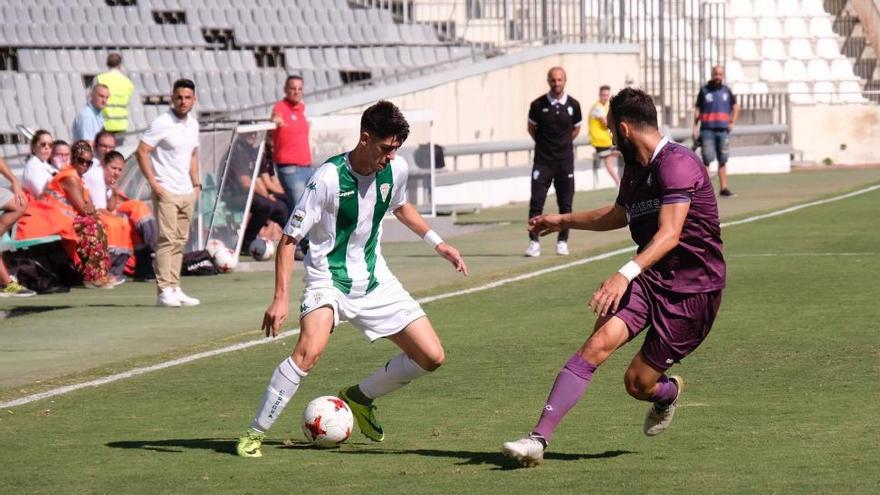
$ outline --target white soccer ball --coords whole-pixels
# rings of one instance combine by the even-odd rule
[[[303,433],[312,444],[322,447],[335,447],[346,441],[350,437],[353,426],[353,416],[347,404],[340,398],[333,396],[322,396],[311,401],[304,410],[301,424]]]
[[[221,250],[226,249],[226,247],[224,243],[218,239],[211,239],[207,241],[205,248],[212,257],[216,256],[216,253]]]
[[[233,250],[227,248],[223,248],[216,251],[216,252],[213,256],[214,263],[220,273],[227,273],[233,271],[237,265],[237,258]]]
[[[254,259],[260,261],[265,261],[271,259],[275,253],[275,245],[273,241],[262,237],[257,237],[250,243],[249,252]]]

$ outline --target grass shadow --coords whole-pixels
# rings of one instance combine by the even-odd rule
[[[3,308],[2,310],[5,314],[4,318],[9,318],[18,317],[47,312],[66,309],[70,309],[74,306],[68,305],[36,305],[32,306],[15,306],[8,308]]]
[[[236,439],[199,438],[194,439],[141,440],[110,442],[104,445],[113,448],[150,450],[149,451],[168,453],[181,453],[187,450],[197,449],[198,450],[210,450],[221,454],[236,455],[235,449],[236,443]],[[279,445],[284,445],[279,441],[266,441],[262,444],[268,446]]]
[[[446,450],[432,449],[372,449],[368,450],[340,450],[339,454],[369,454],[392,455],[406,454],[433,457],[452,458],[462,460],[456,465],[494,465],[494,470],[508,470],[521,468],[520,464],[513,460],[505,457],[499,452]],[[562,461],[575,461],[593,459],[613,458],[618,456],[637,453],[632,451],[620,450],[612,450],[593,454],[587,453],[581,454],[577,453],[551,452],[545,454],[545,460]]]

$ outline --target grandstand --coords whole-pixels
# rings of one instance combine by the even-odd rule
[[[686,126],[698,87],[714,63],[726,63],[731,88],[743,97],[744,122],[758,124],[787,124],[785,112],[776,112],[788,94],[793,105],[834,104],[868,104],[878,81],[870,24],[880,17],[874,3],[857,0],[641,0],[599,1],[550,0],[540,3],[510,0],[329,0],[262,0],[246,6],[227,0],[87,0],[75,6],[60,0],[7,0],[0,7],[0,139],[0,151],[15,168],[28,149],[16,127],[47,128],[60,138],[68,137],[70,121],[84,103],[86,90],[111,50],[122,52],[125,69],[138,88],[130,108],[131,130],[140,130],[166,106],[171,81],[183,75],[193,78],[200,89],[199,115],[203,122],[214,117],[240,119],[264,117],[287,73],[302,73],[312,102],[363,92],[365,87],[380,88],[399,82],[428,77],[490,57],[534,48],[540,45],[600,43],[611,45],[634,43],[640,47],[640,73],[631,81],[654,94],[666,126]],[[503,135],[495,139],[520,138]]]

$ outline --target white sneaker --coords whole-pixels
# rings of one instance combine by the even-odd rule
[[[656,404],[652,404],[647,411],[643,428],[645,435],[650,436],[654,436],[658,435],[667,429],[673,419],[677,405],[677,401],[683,390],[684,383],[682,377],[673,375],[668,378],[676,383],[678,392],[676,397],[672,404],[661,410],[657,409]]]
[[[173,289],[176,297],[179,301],[181,306],[196,306],[200,304],[200,300],[186,295],[179,286]]]
[[[525,257],[539,257],[541,253],[540,252],[540,243],[537,241],[530,241],[527,249],[525,252]]]
[[[569,255],[569,251],[568,246],[566,241],[558,241],[557,244],[556,249],[557,255],[561,255],[565,256]]]
[[[173,288],[165,288],[161,290],[158,296],[157,302],[157,306],[162,307],[181,307],[181,303],[176,294]]]
[[[503,443],[502,448],[503,455],[519,462],[523,467],[535,467],[543,461],[544,446],[542,442],[532,435],[520,439],[515,441]]]

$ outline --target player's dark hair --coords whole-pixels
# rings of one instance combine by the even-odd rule
[[[617,123],[626,122],[638,128],[658,128],[657,119],[657,113],[652,97],[642,90],[631,88],[624,88],[610,99],[609,112]]]
[[[78,140],[73,143],[71,147],[71,163],[90,163],[93,156],[93,151],[91,146],[88,141],[82,140]]]
[[[69,143],[63,140],[59,139],[56,139],[52,144],[53,152],[56,147],[61,146],[70,146]]]
[[[172,92],[182,88],[185,89],[189,89],[195,92],[195,84],[192,80],[184,78],[180,78],[174,82]]]
[[[601,85],[599,89],[600,91],[604,91],[606,90],[610,91],[610,86],[608,85]]]
[[[285,83],[285,87],[292,81],[297,80],[303,82],[304,82],[303,77],[299,75],[293,74],[295,75],[290,75],[286,78]]]
[[[31,139],[30,144],[32,150],[37,144],[42,136],[48,135],[52,136],[50,132],[44,129],[38,129],[33,135]]]
[[[107,164],[115,160],[119,160],[124,161],[124,156],[120,152],[116,151],[109,151],[104,157],[103,164]]]
[[[366,109],[363,114],[361,120],[361,132],[367,131],[372,136],[384,139],[393,136],[397,138],[401,144],[407,139],[410,130],[409,125],[402,113],[394,104],[388,101],[380,100],[380,101]]]

